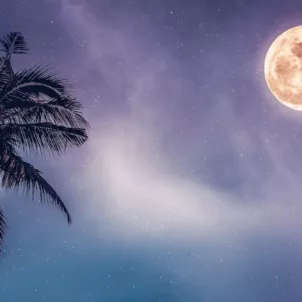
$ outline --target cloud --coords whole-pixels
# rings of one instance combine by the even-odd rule
[[[294,289],[300,282],[300,255],[299,230],[301,225],[300,184],[301,165],[292,150],[298,151],[299,136],[293,127],[284,120],[290,120],[288,112],[275,112],[271,108],[264,118],[260,112],[251,111],[252,103],[254,108],[257,96],[241,94],[239,102],[229,84],[217,79],[220,73],[219,56],[214,49],[211,53],[217,60],[211,62],[214,75],[203,71],[204,61],[196,61],[196,69],[190,68],[153,40],[147,45],[122,22],[116,21],[113,26],[88,15],[95,11],[77,4],[62,9],[62,30],[77,32],[75,44],[65,51],[71,54],[61,65],[70,74],[76,74],[78,93],[84,92],[87,99],[98,94],[100,102],[93,108],[90,103],[92,128],[89,142],[74,154],[55,161],[46,169],[44,158],[41,167],[47,179],[53,184],[72,211],[74,222],[71,227],[67,226],[60,212],[50,207],[35,207],[35,203],[22,200],[17,206],[21,209],[16,211],[12,195],[6,204],[10,227],[5,245],[6,251],[1,258],[1,299],[21,301],[26,297],[31,301],[50,300],[78,301],[91,300],[121,300],[214,301],[264,301],[299,300],[300,291]],[[187,73],[188,68],[193,74],[198,68],[207,76],[194,83]],[[141,30],[149,33],[148,25],[138,18]],[[235,57],[225,52],[225,60]],[[241,64],[236,57],[236,69]],[[53,29],[55,38],[59,27]],[[21,285],[16,293],[16,283]]]
[[[277,147],[275,140],[267,141],[267,134],[256,131],[245,132],[245,121],[236,117],[234,104],[228,96],[218,95],[212,90],[212,97],[216,102],[215,110],[207,107],[201,122],[186,124],[181,116],[181,95],[183,87],[195,89],[193,85],[187,82],[177,61],[166,51],[154,52],[152,56],[143,46],[133,42],[135,34],[122,27],[107,27],[90,15],[84,5],[65,3],[64,10],[68,25],[78,31],[86,42],[85,65],[97,64],[99,72],[109,85],[115,85],[124,92],[119,99],[111,99],[112,105],[106,117],[99,118],[93,117],[93,133],[88,147],[89,153],[85,175],[81,176],[81,183],[84,177],[89,192],[98,191],[85,206],[86,215],[94,220],[96,224],[101,223],[105,216],[111,221],[111,225],[121,234],[131,236],[168,236],[180,240],[197,240],[201,238],[230,235],[259,231],[286,234],[295,230],[299,220],[300,206],[296,199],[299,189],[294,175],[283,161],[281,149]],[[185,173],[184,167],[188,167],[197,157],[209,157],[200,167],[200,176],[215,174],[218,179],[223,165],[229,168],[225,181],[237,175],[238,182],[243,188],[233,191],[223,187],[223,178],[219,186],[212,186],[203,181],[198,175]],[[215,141],[226,149],[219,152],[195,142],[201,137],[206,141]],[[176,130],[179,123],[184,123],[184,129],[191,129],[191,133],[182,140],[177,137]],[[203,130],[209,126],[218,128],[210,135]],[[244,196],[246,186],[250,189],[249,196]],[[222,156],[226,156],[221,163],[217,161]],[[233,163],[229,163],[228,156],[232,156]],[[122,113],[117,107],[124,106]]]

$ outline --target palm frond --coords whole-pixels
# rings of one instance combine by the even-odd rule
[[[87,132],[90,126],[83,116],[82,107],[76,99],[69,95],[69,85],[65,80],[60,78],[46,67],[34,67],[15,73],[10,62],[13,54],[24,54],[29,52],[24,36],[18,32],[12,32],[0,39],[0,50],[5,54],[0,59],[0,184],[4,189],[22,191],[34,198],[38,197],[41,202],[48,202],[56,206],[66,215],[68,223],[71,223],[71,217],[64,203],[52,186],[43,178],[41,171],[22,159],[17,150],[25,151],[34,150],[42,153],[61,154],[69,147],[80,146],[88,139]],[[7,226],[3,211],[0,207],[0,251]]]
[[[12,101],[18,101],[20,102],[24,99],[31,97],[38,97],[42,95],[46,96],[50,98],[56,98],[61,97],[66,94],[68,85],[64,79],[58,79],[55,75],[51,73],[47,67],[33,67],[14,74],[14,75],[10,83],[1,89],[0,96],[0,102],[6,103]]]
[[[85,129],[77,128],[70,128],[49,123],[30,123],[26,124],[6,124],[0,132],[1,135],[7,139],[12,140],[15,142],[14,146],[23,149],[23,151],[34,150],[43,154],[45,152],[61,154],[69,147],[80,146],[86,141],[88,137]]]
[[[0,89],[2,90],[4,87],[9,85],[13,77],[14,72],[13,71],[11,64],[11,61],[6,57],[1,57],[0,60]]]
[[[4,106],[5,114],[2,119],[6,122],[17,124],[20,123],[39,123],[43,122],[52,123],[56,125],[62,125],[62,126],[78,128],[89,129],[90,127],[89,123],[84,119],[82,111],[82,107],[80,103],[70,96],[66,97],[59,98],[48,101],[38,100],[32,100],[30,99],[19,102],[12,101],[7,103]]]
[[[0,38],[0,42],[3,48],[1,50],[6,52],[8,55],[15,54],[24,54],[28,53],[29,49],[28,50],[27,44],[23,35],[19,32],[12,32],[10,33],[9,33],[1,39]]]
[[[4,236],[6,232],[7,228],[6,217],[5,219],[4,213],[2,208],[0,208],[0,250],[1,252],[1,248],[3,244]]]
[[[39,193],[39,198],[40,202],[50,202],[64,212],[66,216],[69,224],[71,221],[71,217],[65,205],[59,196],[56,192],[46,180],[42,177],[42,173],[37,169],[30,164],[22,160],[22,158],[14,151],[13,147],[6,143],[4,148],[3,148],[0,160],[0,169],[2,173],[2,177],[1,184],[4,189],[14,189],[19,192],[22,188],[24,193],[32,196],[32,198],[35,198],[37,193]]]

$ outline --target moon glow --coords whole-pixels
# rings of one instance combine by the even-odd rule
[[[268,50],[265,58],[264,67],[265,80],[270,90],[277,100],[291,109],[302,111],[302,26],[297,26],[286,31],[277,37],[273,42]]]

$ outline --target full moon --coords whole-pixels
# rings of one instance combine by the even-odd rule
[[[265,79],[270,90],[277,100],[291,109],[302,111],[302,26],[296,26],[284,32],[275,39],[268,50],[265,58],[264,69]]]

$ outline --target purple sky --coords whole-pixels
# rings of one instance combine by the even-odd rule
[[[70,208],[75,223],[67,227],[62,214],[48,206],[42,207],[19,196],[1,193],[1,202],[8,216],[10,228],[5,241],[5,250],[0,257],[0,300],[7,302],[41,301],[76,302],[94,301],[173,302],[197,301],[204,302],[268,302],[300,302],[302,275],[301,245],[302,223],[301,179],[302,175],[301,112],[292,111],[274,100],[264,83],[263,62],[267,48],[276,36],[287,28],[301,24],[302,5],[296,0],[239,1],[155,0],[110,1],[96,0],[4,0],[0,14],[1,35],[9,31],[23,31],[33,54],[14,58],[14,67],[21,68],[37,64],[48,64],[71,82],[76,90],[76,96],[84,103],[85,113],[92,125],[89,143],[77,150],[71,150],[62,158],[32,158],[32,162],[42,169]]]

